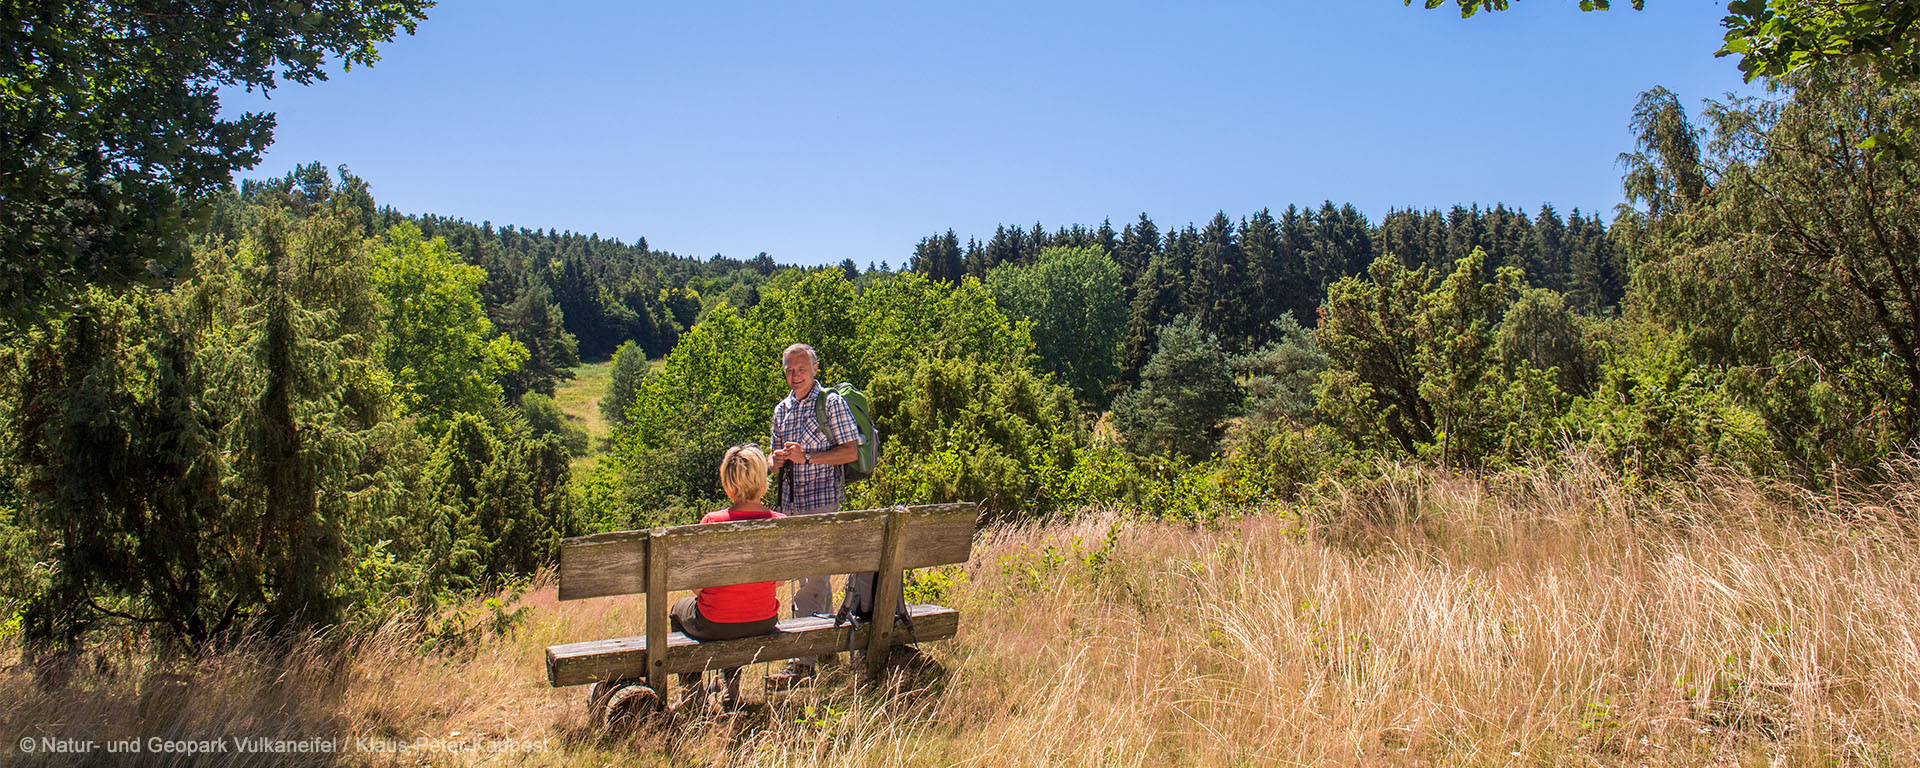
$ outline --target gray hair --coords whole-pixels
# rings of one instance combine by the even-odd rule
[[[786,348],[782,354],[783,361],[786,357],[799,352],[805,352],[809,357],[812,364],[818,367],[818,354],[812,346],[804,343],[795,343]]]

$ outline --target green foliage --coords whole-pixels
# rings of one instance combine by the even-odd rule
[[[1369,269],[1369,279],[1348,278],[1333,285],[1329,293],[1316,339],[1330,361],[1317,395],[1321,417],[1358,446],[1378,450],[1394,447],[1411,455],[1417,445],[1433,443],[1433,409],[1418,393],[1422,372],[1414,363],[1421,341],[1412,317],[1427,294],[1438,287],[1432,269],[1424,265],[1410,271],[1397,260],[1382,256]]]
[[[1139,470],[1142,475],[1135,504],[1162,519],[1192,524],[1211,524],[1241,516],[1253,511],[1254,496],[1245,488],[1235,485],[1235,479],[1223,471],[1219,460],[1192,461],[1182,456],[1152,456],[1139,459]]]
[[[1637,135],[1638,152],[1622,154],[1621,160],[1627,171],[1623,182],[1629,202],[1644,206],[1649,215],[1656,218],[1698,202],[1707,189],[1706,171],[1702,168],[1697,132],[1693,129],[1677,96],[1663,87],[1656,87],[1640,95],[1630,122]]]
[[[1548,373],[1521,359],[1502,366],[1495,335],[1519,293],[1522,274],[1514,267],[1495,269],[1493,281],[1482,281],[1486,255],[1477,249],[1442,279],[1424,266],[1410,271],[1393,258],[1382,257],[1370,268],[1370,280],[1345,279],[1331,291],[1317,337],[1331,364],[1322,377],[1318,403],[1321,416],[1358,447],[1422,456],[1447,465],[1472,466],[1492,460],[1509,460],[1548,449],[1552,422],[1564,408],[1567,395],[1555,387]]]
[[[570,492],[574,508],[578,511],[580,523],[584,531],[590,533],[647,528],[657,524],[650,520],[630,520],[626,517],[631,508],[624,496],[627,487],[620,470],[613,461],[604,458],[600,460],[581,464],[581,471],[575,472]]]
[[[1740,403],[1721,382],[1720,375],[1691,363],[1678,341],[1652,334],[1604,368],[1600,385],[1592,396],[1575,400],[1565,418],[1566,429],[1577,440],[1598,450],[1604,459],[1633,478],[1678,476],[1703,465],[1731,466],[1758,474],[1778,469],[1779,461],[1761,415]]]
[[[1007,316],[1032,320],[1032,336],[1041,366],[1072,387],[1080,401],[1095,409],[1104,408],[1108,399],[1107,391],[1118,375],[1118,354],[1127,311],[1121,300],[1120,268],[1103,252],[1092,248],[1051,248],[1043,250],[1033,264],[1026,266],[1003,264],[990,271],[984,284]]]
[[[1222,469],[1223,482],[1259,499],[1289,501],[1305,496],[1322,478],[1347,476],[1355,473],[1355,454],[1351,446],[1328,427],[1317,425],[1301,428],[1285,421],[1248,421],[1228,435]]]
[[[957,282],[966,272],[966,265],[956,235],[950,228],[945,234],[925,238],[916,247],[909,269],[932,280],[944,282]]]
[[[17,619],[31,597],[46,588],[39,569],[35,568],[34,551],[29,533],[17,524],[17,514],[9,507],[0,505],[0,636],[17,630]]]
[[[1816,71],[1790,78],[1791,94],[1778,100],[1737,99],[1706,108],[1712,124],[1704,160],[1648,151],[1638,164],[1663,168],[1693,162],[1716,182],[1692,196],[1679,194],[1671,183],[1655,183],[1647,194],[1679,201],[1646,217],[1645,251],[1636,284],[1639,309],[1683,338],[1694,362],[1726,373],[1715,381],[1762,414],[1780,446],[1805,467],[1825,469],[1832,460],[1863,468],[1920,437],[1920,339],[1915,330],[1920,298],[1912,288],[1920,269],[1920,215],[1910,203],[1920,189],[1920,158],[1860,148],[1860,138],[1884,132],[1920,110],[1920,87],[1888,88],[1865,73]],[[1671,144],[1665,134],[1693,135],[1683,115],[1674,121],[1641,124],[1643,147]]]
[[[679,333],[722,296],[752,298],[762,275],[738,259],[694,260],[650,249],[644,237],[632,244],[592,235],[470,223],[430,216],[404,217],[393,211],[382,211],[381,227],[412,222],[429,238],[444,238],[452,249],[488,272],[482,298],[498,330],[529,347],[531,370],[510,379],[539,377],[544,344],[557,356],[565,343],[562,333],[576,340],[579,359],[601,359],[611,355],[620,344],[631,340],[657,358],[671,348]],[[735,301],[734,307],[750,306],[753,300]],[[559,329],[549,326],[557,318]]]
[[[626,423],[627,411],[633,402],[643,380],[649,373],[651,368],[644,349],[632,342],[625,342],[616,350],[607,389],[599,405],[602,418],[610,427],[617,429]]]
[[[1049,484],[1072,466],[1075,446],[1085,440],[1071,393],[1028,367],[980,358],[922,359],[906,367],[890,369],[876,376],[868,389],[877,426],[889,442],[879,470],[857,490],[856,502],[866,506],[970,500],[1002,513],[1048,511]]]
[[[1132,288],[1133,300],[1129,310],[1127,333],[1123,346],[1121,362],[1123,380],[1137,385],[1140,375],[1158,348],[1160,330],[1182,314],[1182,292],[1192,266],[1183,241],[1171,238],[1168,248],[1153,255]]]
[[[939,284],[915,273],[903,273],[867,287],[853,308],[853,322],[848,331],[858,331],[847,343],[855,361],[846,372],[846,378],[870,380],[883,371],[929,358],[998,360],[1027,365],[1034,361],[1034,346],[1030,322],[1009,320],[986,289],[976,279],[964,278],[951,286]],[[823,346],[823,366],[830,361]]]
[[[1598,380],[1599,355],[1589,344],[1581,320],[1572,314],[1562,296],[1548,289],[1522,289],[1518,298],[1506,312],[1495,334],[1495,355],[1508,372],[1526,365],[1540,371],[1551,371],[1555,385],[1561,391],[1571,395],[1584,395],[1591,392]]]
[[[219,89],[237,86],[269,92],[282,80],[305,84],[326,79],[325,63],[332,57],[348,68],[377,61],[375,44],[390,40],[400,28],[411,33],[431,2],[402,0],[386,3],[334,5],[319,13],[299,4],[236,6],[222,2],[148,3],[144,2],[8,3],[0,30],[0,49],[8,52],[0,66],[0,137],[0,241],[0,295],[6,296],[4,319],[16,322],[41,314],[88,283],[163,275],[185,262],[182,206],[223,187],[234,170],[252,167],[272,138],[272,114],[222,115]]]
[[[1724,45],[1716,56],[1740,55],[1740,68],[1750,82],[1757,77],[1782,78],[1809,68],[1875,70],[1884,83],[1912,85],[1920,79],[1920,4],[1907,0],[1883,2],[1824,2],[1820,0],[1736,0],[1728,4]]]
[[[440,496],[449,511],[444,539],[449,579],[462,579],[473,584],[492,584],[509,575],[527,574],[556,555],[559,540],[577,531],[567,490],[569,454],[554,435],[530,436],[509,425],[498,429],[471,413],[454,417],[436,452],[436,461],[441,467]]]
[[[584,428],[572,423],[553,398],[539,393],[529,393],[521,399],[520,410],[535,438],[553,435],[571,456],[584,456],[588,451],[590,439]]]
[[[1739,55],[1739,67],[1748,81],[1762,77],[1781,79],[1794,75],[1851,69],[1876,73],[1879,80],[1889,86],[1912,85],[1920,80],[1920,4],[1909,0],[1889,0],[1882,2],[1834,2],[1830,0],[1735,0],[1727,4],[1728,15],[1721,22],[1726,31],[1716,57]],[[1505,11],[1511,0],[1454,0],[1464,19],[1482,11]],[[1607,11],[1611,6],[1609,0],[1577,0],[1582,11]],[[1423,0],[1427,10],[1446,4],[1447,0]],[[1645,0],[1631,0],[1631,7],[1641,11]],[[1911,130],[1901,133],[1903,142],[1911,144]],[[1414,0],[1402,0],[1409,7]]]
[[[1142,473],[1138,469],[1138,458],[1127,452],[1112,439],[1110,425],[1103,424],[1095,428],[1096,437],[1076,448],[1069,470],[1048,482],[1049,489],[1057,504],[1063,508],[1105,506],[1114,506],[1136,502],[1141,496]]]
[[[359,499],[352,491],[370,481],[356,458],[373,437],[390,399],[383,377],[369,364],[375,304],[353,201],[336,198],[301,220],[272,207],[250,215],[243,239],[202,249],[198,276],[170,293],[89,291],[80,312],[31,333],[3,388],[15,400],[4,453],[19,470],[20,511],[32,547],[52,568],[27,609],[26,635],[37,649],[73,648],[102,619],[118,619],[159,628],[161,637],[195,647],[217,642],[244,628],[291,630],[333,622],[343,604],[337,582],[348,554],[342,523]]]
[[[576,338],[565,330],[564,316],[558,304],[553,302],[544,283],[534,283],[523,289],[513,301],[491,313],[496,327],[502,334],[527,350],[528,355],[521,365],[505,374],[503,380],[504,394],[512,400],[528,393],[537,393],[551,397],[558,382],[573,378],[572,368],[579,364]]]
[[[1241,385],[1247,397],[1246,419],[1261,423],[1281,421],[1304,425],[1314,422],[1315,392],[1321,375],[1328,365],[1328,358],[1315,342],[1310,332],[1287,314],[1274,322],[1269,333],[1274,339],[1253,352],[1230,359],[1230,367],[1241,380]]]
[[[442,239],[426,240],[411,223],[395,226],[374,244],[373,280],[384,302],[385,327],[380,354],[407,410],[441,418],[481,409],[502,399],[499,378],[517,369],[530,356],[526,347],[504,335],[496,336],[479,300],[478,289],[487,276],[481,268],[463,264]]]
[[[1227,349],[1236,352],[1244,351],[1243,345],[1256,334],[1258,286],[1250,280],[1247,260],[1234,225],[1223,212],[1217,212],[1200,234],[1194,245],[1191,277],[1184,298],[1186,310],[1203,328],[1214,333]]]
[[[1453,0],[1460,11],[1462,18],[1469,18],[1483,10],[1491,12],[1508,10],[1510,0]],[[1610,0],[1578,0],[1578,6],[1583,11],[1609,11],[1611,6]],[[1449,0],[1423,0],[1425,9],[1433,9],[1446,4]],[[1644,0],[1630,0],[1633,10],[1642,10]],[[1414,0],[1403,0],[1404,5],[1410,6]]]
[[[1202,458],[1212,453],[1225,428],[1225,420],[1237,412],[1242,396],[1229,371],[1227,359],[1214,335],[1203,331],[1196,320],[1182,316],[1159,331],[1160,348],[1143,371],[1141,384],[1116,398],[1113,412],[1114,424],[1134,451],[1142,453],[1170,452],[1191,458]]]
[[[1507,415],[1489,407],[1506,388],[1493,359],[1493,331],[1512,302],[1522,278],[1517,268],[1501,267],[1493,281],[1482,282],[1484,254],[1476,250],[1475,255],[1460,263],[1436,290],[1424,297],[1414,327],[1420,341],[1416,348],[1414,364],[1423,371],[1416,394],[1428,404],[1434,419],[1435,453],[1440,464],[1469,463],[1496,452]]]
[[[0,511],[0,574],[17,562],[43,563],[0,592],[11,607],[24,597],[22,632],[31,662],[57,680],[62,664],[104,627],[136,627],[164,650],[218,646],[245,633],[309,631],[340,623],[431,616],[443,599],[529,571],[551,555],[557,539],[574,531],[567,452],[556,438],[536,436],[496,399],[483,405],[485,419],[456,413],[449,423],[461,433],[432,444],[400,412],[399,394],[379,353],[391,346],[374,268],[376,243],[365,236],[373,207],[363,184],[344,174],[338,186],[317,166],[240,195],[220,195],[195,254],[195,274],[168,291],[90,289],[77,312],[33,330],[0,357]]]
[[[761,302],[744,316],[730,306],[719,306],[685,334],[653,373],[639,379],[625,423],[614,435],[608,461],[618,464],[629,487],[622,495],[638,514],[664,506],[682,506],[719,497],[715,470],[726,447],[744,442],[764,443],[771,409],[785,391],[779,360],[780,350],[800,337],[790,335],[790,325],[841,329],[836,339],[811,340],[822,354],[823,379],[831,379],[830,371],[844,371],[846,342],[849,336],[852,288],[839,273],[797,274],[786,283],[770,283]],[[829,350],[841,352],[837,360]]]

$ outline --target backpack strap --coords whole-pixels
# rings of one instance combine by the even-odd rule
[[[823,385],[818,385],[821,389],[814,406],[815,422],[822,435],[827,442],[829,449],[837,447],[842,443],[836,441],[823,405],[829,396],[845,400],[836,391]],[[858,445],[860,440],[857,420],[855,420],[855,428],[856,436],[853,442]],[[843,478],[847,468],[842,467]],[[849,415],[851,416],[851,408],[849,404]]]
[[[815,421],[821,433],[832,446],[839,445],[834,440],[829,421],[824,409],[823,404],[829,396],[838,396],[838,393],[823,385],[819,385],[821,390],[820,394],[816,397],[814,408]]]

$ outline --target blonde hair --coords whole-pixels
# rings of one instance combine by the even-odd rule
[[[722,487],[734,501],[758,501],[764,497],[768,489],[768,459],[759,446],[751,444],[741,444],[728,449],[720,464],[719,474]]]

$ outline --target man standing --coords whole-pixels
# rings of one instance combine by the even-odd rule
[[[771,433],[772,466],[782,476],[778,512],[791,516],[837,512],[845,500],[843,465],[857,460],[859,447],[864,442],[848,405],[838,394],[826,391],[814,380],[818,370],[817,352],[807,344],[793,344],[782,353],[785,378],[792,392],[774,408]],[[831,574],[796,580],[793,595],[793,612],[796,617],[832,612]],[[806,657],[791,660],[784,671],[768,677],[769,684],[780,687],[810,678],[814,673],[814,658]],[[871,588],[868,580],[854,579],[855,589]]]

